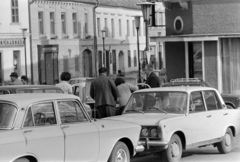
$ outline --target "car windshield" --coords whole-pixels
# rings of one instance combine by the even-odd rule
[[[123,113],[166,113],[185,114],[187,110],[187,93],[183,92],[169,92],[163,91],[165,92],[150,92],[138,93],[134,93],[129,100],[129,101],[125,108]]]
[[[13,127],[13,125],[17,112],[17,108],[14,106],[10,104],[4,103],[0,103],[0,129],[9,129]]]

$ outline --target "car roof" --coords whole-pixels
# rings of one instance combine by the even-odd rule
[[[135,91],[134,93],[143,92],[149,92],[164,91],[175,91],[190,92],[195,91],[210,90],[216,90],[216,89],[209,87],[201,87],[185,86],[179,86],[175,87],[163,87],[155,88],[143,89]]]
[[[42,88],[47,89],[60,89],[60,88],[53,85],[9,85],[5,86],[0,86],[0,89],[20,89],[35,88],[41,88],[44,89]]]
[[[34,93],[36,94],[30,93],[25,93],[23,94],[14,94],[4,95],[0,95],[0,102],[10,102],[16,104],[20,107],[24,107],[28,105],[36,102],[52,100],[61,99],[79,99],[79,97],[74,95],[69,94],[55,93]]]

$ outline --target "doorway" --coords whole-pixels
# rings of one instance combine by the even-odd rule
[[[118,69],[122,71],[123,73],[124,71],[124,55],[123,51],[120,51],[118,57]]]
[[[83,73],[84,77],[93,77],[92,68],[92,52],[89,50],[87,49],[83,51]]]
[[[202,47],[202,43],[200,42],[190,42],[188,43],[189,53],[189,78],[196,78],[203,79],[203,64]]]

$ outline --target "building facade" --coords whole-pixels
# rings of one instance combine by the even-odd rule
[[[240,89],[240,85],[239,81],[240,77],[239,69],[240,49],[240,21],[239,12],[240,2],[237,0],[232,0],[227,2],[223,0],[214,1],[202,0],[194,0],[181,1],[170,0],[162,2],[166,9],[166,37],[156,36],[151,37],[151,42],[163,42],[164,65],[167,69],[169,79],[180,78],[201,78],[207,81],[221,92],[226,93],[239,93]]]
[[[9,1],[0,1],[0,9],[2,14],[0,16],[0,85],[7,85],[10,80],[9,74],[14,71],[17,72],[19,76],[24,75],[28,75],[29,78],[31,73],[30,69],[31,63],[30,47],[29,30],[29,15],[28,0],[13,0]]]

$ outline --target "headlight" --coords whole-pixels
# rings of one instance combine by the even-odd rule
[[[151,128],[150,131],[150,136],[153,137],[157,137],[158,135],[158,133],[157,128]]]
[[[148,128],[142,128],[141,132],[141,136],[146,137],[150,134],[149,133]]]

